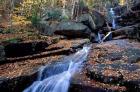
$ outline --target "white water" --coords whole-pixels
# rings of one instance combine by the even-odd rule
[[[111,13],[112,21],[112,28],[115,29],[116,27],[115,16],[115,12],[113,11],[113,7],[112,9],[111,7],[109,12]]]
[[[28,88],[23,91],[24,92],[68,92],[69,87],[71,78],[73,75],[82,69],[82,65],[87,58],[90,48],[90,46],[85,46],[87,47],[83,47],[83,49],[72,55],[66,57],[61,61],[63,62],[57,63],[51,67],[46,66],[42,68],[41,69],[40,74],[38,80],[39,81],[36,81]]]

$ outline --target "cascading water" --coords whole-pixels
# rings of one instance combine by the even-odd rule
[[[115,13],[113,9],[114,8],[110,8],[110,11],[109,11],[111,15],[112,19],[112,28],[115,29],[116,27],[115,17]]]
[[[66,16],[66,0],[63,0],[63,7],[62,11],[63,9],[62,14],[64,16]]]
[[[34,82],[31,86],[23,91],[24,92],[68,92],[69,87],[71,78],[74,74],[82,69],[82,65],[84,61],[86,61],[90,48],[90,46],[85,46],[87,47],[83,47],[83,49],[72,55],[68,56],[61,60],[60,60],[61,62],[54,64],[48,65],[41,68],[40,71],[38,80]]]

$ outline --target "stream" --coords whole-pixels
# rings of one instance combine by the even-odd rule
[[[68,92],[72,76],[78,72],[80,72],[85,61],[86,61],[89,51],[91,47],[92,46],[84,46],[83,49],[80,50],[74,54],[69,56],[64,57],[61,61],[55,64],[47,65],[40,68],[38,77],[37,81],[36,81],[29,87],[22,92]]]

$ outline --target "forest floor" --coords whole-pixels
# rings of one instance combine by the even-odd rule
[[[22,16],[13,16],[13,20],[12,27],[10,27],[4,26],[2,33],[0,35],[0,40],[1,42],[4,41],[12,39],[21,39],[25,41],[34,40],[42,40],[38,33],[38,30],[32,26],[31,22],[24,17]],[[6,25],[7,23],[3,24],[1,25]]]

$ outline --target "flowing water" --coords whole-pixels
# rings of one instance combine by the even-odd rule
[[[23,92],[68,92],[68,91],[70,84],[71,77],[76,73],[80,71],[82,68],[82,64],[83,66],[84,61],[86,61],[90,48],[90,46],[86,46],[81,50],[80,50],[76,53],[72,55],[66,57],[61,60],[60,61],[60,62],[55,64],[47,65],[41,68],[40,71],[38,80],[34,82],[31,86],[24,90]]]
[[[113,9],[114,8],[110,8],[110,11],[109,12],[111,13],[112,21],[112,28],[115,29],[116,27],[115,17],[115,13]]]

